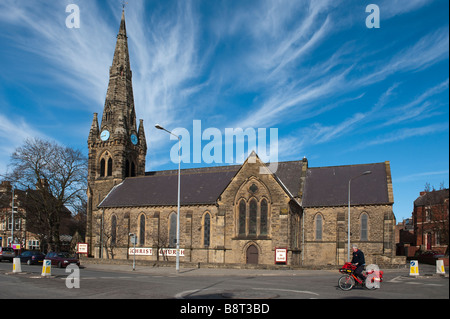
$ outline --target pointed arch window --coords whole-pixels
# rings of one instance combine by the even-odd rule
[[[257,231],[257,203],[255,199],[253,199],[250,201],[249,210],[249,235],[256,235]]]
[[[134,162],[135,161],[130,161],[127,159],[125,163],[125,177],[135,177],[136,175],[136,166]]]
[[[210,245],[210,226],[211,218],[209,213],[207,213],[204,215],[203,228],[203,243],[205,247],[209,247]]]
[[[111,246],[115,246],[117,241],[117,219],[115,215],[113,215],[111,219]]]
[[[142,246],[146,245],[145,244],[145,227],[146,225],[145,220],[145,216],[146,215],[142,214],[139,221],[140,226],[139,231],[140,229],[139,236],[139,244]]]
[[[316,215],[315,221],[316,231],[315,229],[316,236],[316,240],[322,240],[323,221],[323,220],[322,216],[320,213]]]
[[[261,202],[261,207],[260,226],[260,234],[263,235],[267,235],[268,233],[268,204],[266,199],[263,199]]]
[[[176,247],[176,232],[177,218],[177,214],[174,212],[170,214],[169,221],[169,248],[173,248]]]
[[[100,164],[100,176],[103,177],[105,176],[105,170],[106,164],[105,159],[101,159]]]
[[[368,215],[365,213],[364,212],[361,216],[360,223],[360,240],[365,241],[369,240],[368,239]]]
[[[109,158],[108,161],[107,172],[107,176],[112,176],[112,166],[113,168],[112,158]]]
[[[238,234],[241,235],[245,235],[246,233],[246,204],[244,200],[241,200],[239,204],[239,225]]]

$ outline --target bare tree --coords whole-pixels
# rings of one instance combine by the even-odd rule
[[[26,139],[23,145],[17,148],[11,156],[10,165],[13,171],[6,177],[13,182],[16,187],[27,191],[27,224],[32,232],[42,234],[48,239],[48,249],[60,249],[60,232],[61,220],[71,212],[67,208],[74,207],[86,193],[87,173],[87,160],[80,151],[38,138]]]
[[[159,261],[159,253],[160,249],[161,249],[163,260],[168,260],[168,258],[164,253],[164,248],[168,246],[169,239],[168,232],[166,227],[161,227],[160,222],[161,222],[159,214],[158,213],[157,220],[157,224],[155,228],[153,228],[152,235],[151,233],[153,243],[156,247],[156,251],[157,261]]]
[[[97,218],[95,227],[94,227],[96,236],[99,240],[99,245],[106,254],[106,259],[114,259],[116,255],[116,248],[123,247],[127,245],[129,237],[128,234],[128,224],[127,219],[123,218],[118,218],[114,216],[111,216],[107,218]]]

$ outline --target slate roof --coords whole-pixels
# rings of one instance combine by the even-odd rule
[[[414,202],[414,206],[419,206],[432,205],[441,204],[445,201],[444,200],[449,198],[449,189],[444,189],[440,190],[434,190],[430,192],[428,192],[421,196],[417,198]]]
[[[385,163],[375,163],[373,164],[368,164],[341,166],[310,168],[307,171],[303,200],[303,207],[339,206],[348,205],[348,187],[349,179],[359,175],[366,171],[371,171],[371,175],[362,176],[352,180],[351,185],[351,205],[389,204],[389,197],[387,185],[387,176]]]
[[[302,172],[302,167],[304,163],[303,161],[291,161],[287,162],[279,162],[277,168],[275,175],[289,191],[293,197],[298,197],[300,196],[302,180],[301,176]]]
[[[145,176],[139,177],[127,178],[120,184],[115,187],[102,202],[98,207],[119,207],[142,206],[164,206],[177,205],[178,170],[169,170],[171,171],[149,172]],[[215,202],[237,172],[240,166],[230,166],[228,167],[193,169],[189,169],[181,170],[181,190],[180,201],[181,205],[210,204]]]
[[[284,189],[294,198],[301,198],[303,182],[303,207],[324,206],[336,206],[347,205],[347,191],[349,178],[356,176],[365,171],[372,170],[371,175],[358,178],[352,181],[352,204],[372,204],[389,203],[385,163],[329,167],[307,168],[306,177],[302,175],[302,166],[307,164],[303,161],[291,161],[289,162],[279,162],[275,177]],[[173,206],[177,204],[177,170],[147,172],[146,176],[127,178],[120,184],[116,186],[100,204],[99,208],[116,207],[147,206]],[[181,170],[181,205],[214,204],[240,169],[241,165],[199,168]]]

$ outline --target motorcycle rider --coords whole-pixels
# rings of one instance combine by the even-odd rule
[[[362,274],[365,264],[365,260],[364,253],[360,250],[358,248],[356,244],[353,244],[352,247],[353,251],[353,255],[351,263],[355,265],[357,267],[355,270],[355,275],[365,281],[366,276]]]

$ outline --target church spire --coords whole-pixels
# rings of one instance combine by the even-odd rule
[[[89,135],[88,140],[89,143],[95,142],[95,141],[99,136],[99,130],[97,113],[94,113],[94,116]]]
[[[87,231],[86,236],[90,247],[90,251],[94,251],[95,237],[92,226],[98,212],[97,206],[116,184],[120,184],[126,177],[144,176],[147,148],[144,130],[143,121],[139,121],[139,131],[137,125],[133,94],[132,77],[128,47],[125,14],[123,9],[112,63],[109,74],[109,82],[101,122],[99,127],[99,116],[95,112],[88,138],[88,178]]]
[[[124,66],[122,67],[126,68],[131,71],[130,67],[127,37],[125,18],[125,13],[123,9],[119,31],[117,37],[117,41],[113,61],[112,67],[119,67]]]
[[[101,130],[108,129],[113,137],[129,137],[134,132],[136,132],[136,123],[134,101],[132,83],[132,75],[130,63],[126,27],[124,10],[123,9],[112,65],[109,73],[109,83],[104,108],[101,125]]]

